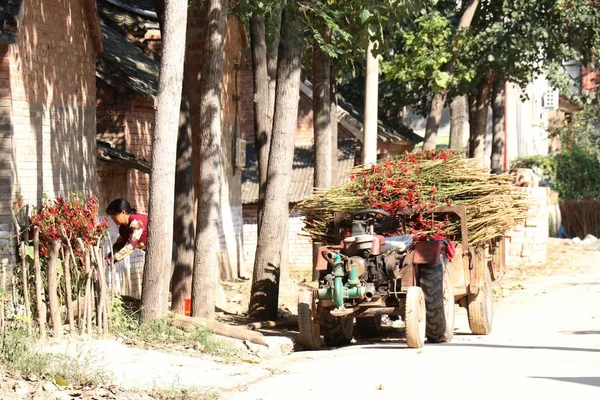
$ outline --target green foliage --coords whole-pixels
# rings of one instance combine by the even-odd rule
[[[434,92],[447,88],[451,81],[450,74],[441,71],[442,66],[449,61],[452,55],[450,42],[453,35],[449,20],[436,11],[421,16],[415,20],[416,30],[406,30],[400,33],[399,42],[400,51],[394,53],[389,61],[383,61],[382,70],[388,81],[395,80],[401,83],[406,82],[407,90],[412,85],[422,85]]]
[[[532,169],[540,175],[540,183],[547,185],[552,187],[555,183],[556,179],[557,166],[555,158],[553,156],[541,155],[533,155],[531,156],[522,157],[515,160],[511,163],[511,168],[527,168]]]
[[[561,152],[555,155],[557,171],[556,180],[554,187],[559,193],[561,198],[570,199],[595,198],[600,198],[600,163],[596,156],[576,145],[573,145],[572,150]]]
[[[564,146],[569,146],[574,143],[580,147],[587,149],[593,154],[600,158],[600,105],[596,103],[583,108],[581,111],[576,112],[573,117],[572,122],[553,125],[550,130],[550,136],[559,139]]]
[[[562,199],[600,198],[600,163],[595,155],[577,145],[572,145],[571,149],[559,152],[553,155],[527,157],[515,160],[511,166],[514,168],[539,168],[542,172],[542,177],[549,185],[552,189],[557,191]]]

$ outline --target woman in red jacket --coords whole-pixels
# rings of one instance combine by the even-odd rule
[[[135,209],[131,207],[130,203],[126,199],[119,198],[111,202],[108,206],[106,212],[119,227],[119,236],[113,246],[113,254],[108,256],[108,258],[112,257],[115,262],[120,261],[131,254],[136,248],[144,250],[146,249],[147,234],[148,216],[143,214],[137,214]]]

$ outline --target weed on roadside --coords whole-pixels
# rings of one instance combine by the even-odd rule
[[[61,387],[71,385],[75,387],[88,386],[95,386],[105,383],[109,380],[108,374],[95,363],[93,359],[83,354],[76,358],[63,354],[57,354],[44,352],[38,349],[37,338],[30,336],[27,331],[19,328],[6,327],[1,339],[0,356],[0,362],[13,372],[25,376],[36,376],[42,379],[52,381]]]
[[[219,391],[212,389],[190,387],[192,388],[182,388],[160,389],[152,391],[149,394],[158,400],[217,400],[221,398]]]
[[[149,323],[139,323],[137,312],[125,309],[120,298],[116,297],[113,301],[110,322],[111,330],[120,335],[143,343],[151,347],[180,347],[184,349],[192,349],[204,354],[220,357],[224,363],[233,363],[237,361],[237,351],[230,342],[217,336],[207,326],[201,326],[188,333],[168,323],[167,319],[157,319]]]

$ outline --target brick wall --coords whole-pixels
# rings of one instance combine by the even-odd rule
[[[298,216],[293,210],[290,215],[289,222],[288,238],[289,248],[288,254],[289,268],[297,270],[312,270],[312,242],[309,237],[305,235],[302,229],[304,226],[303,217]],[[245,205],[243,208],[243,261],[242,272],[244,276],[252,276],[257,240],[257,209],[255,205]]]
[[[554,207],[549,203],[550,195],[550,190],[546,187],[534,187],[530,188],[514,188],[526,192],[528,200],[531,204],[527,214],[527,218],[524,224],[517,225],[514,229],[506,234],[505,247],[506,265],[509,267],[514,266],[543,265],[547,260],[547,251],[549,232],[549,215],[554,212]]]
[[[600,78],[600,70],[594,70],[590,68],[582,67],[582,89],[585,91],[595,91],[598,81]]]
[[[98,78],[97,83],[97,130],[99,138],[115,144],[116,147],[134,154],[151,161],[152,134],[154,125],[155,112],[152,101],[132,92],[120,93]],[[133,206],[140,212],[148,212],[149,180],[149,175],[133,168],[126,171],[126,185],[119,185],[121,191],[117,192],[113,183],[110,187],[100,186],[100,196],[103,200],[107,196],[106,192],[111,193],[112,199],[119,197],[127,198]],[[123,168],[103,162],[99,162],[99,168],[106,176],[106,171],[114,170],[111,174],[118,174]],[[100,206],[101,211],[109,204],[101,201]]]
[[[15,43],[0,49],[2,86],[0,90],[3,119],[0,168],[0,191],[4,194],[0,204],[0,224],[5,236],[10,222],[10,200],[17,193],[21,193],[28,203],[40,205],[44,192],[51,197],[64,196],[71,191],[97,192],[96,179],[95,122],[95,61],[94,46],[84,3],[79,0],[30,0],[25,6],[25,13],[22,26]]]

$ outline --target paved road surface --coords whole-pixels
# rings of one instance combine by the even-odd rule
[[[516,290],[496,303],[493,334],[486,336],[471,336],[464,309],[457,313],[457,331],[451,344],[427,345],[421,350],[409,349],[401,339],[358,345],[327,351],[294,353],[278,366],[272,377],[223,396],[233,400],[258,400],[326,398],[331,399],[399,399],[407,397],[429,400],[440,399],[448,400],[541,399],[600,399],[600,265],[596,264],[575,271],[571,268],[558,275],[531,278],[523,282],[524,290]]]

